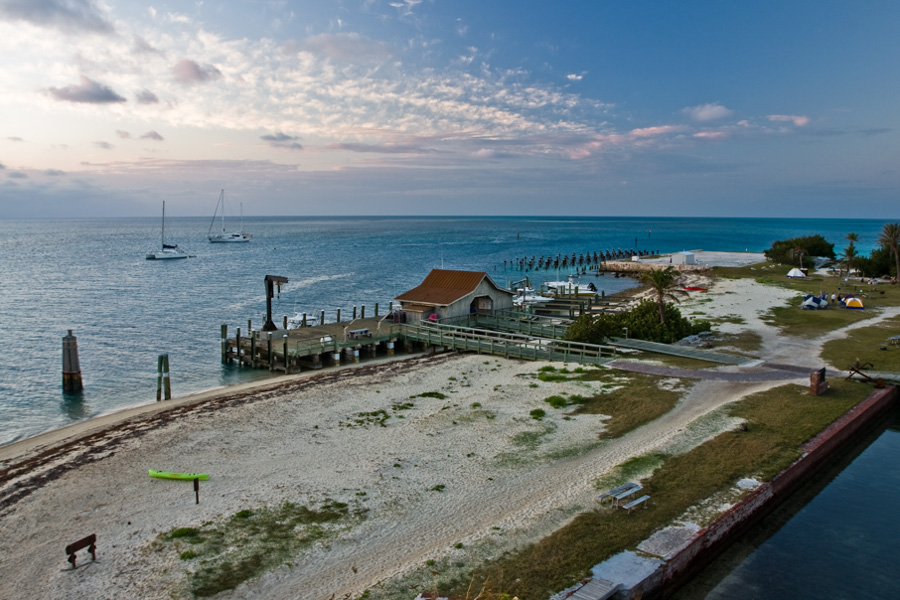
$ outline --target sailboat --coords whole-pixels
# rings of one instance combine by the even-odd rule
[[[224,188],[220,193],[208,234],[208,238],[211,243],[232,243],[249,242],[252,237],[251,234],[243,232],[242,219],[242,202],[241,205],[241,231],[237,232],[228,232],[225,225],[225,205]],[[220,205],[221,207],[221,232],[214,232],[213,230]]]
[[[148,260],[181,259],[188,258],[188,254],[176,245],[166,243],[165,230],[166,219],[165,216],[165,200],[162,204],[162,238],[161,236],[162,248],[160,251],[151,252],[147,253],[146,258]]]

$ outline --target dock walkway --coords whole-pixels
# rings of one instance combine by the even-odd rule
[[[609,344],[619,347],[670,355],[723,364],[744,365],[758,361],[755,358],[714,352],[685,346],[679,346],[642,340],[623,338],[612,338]]]

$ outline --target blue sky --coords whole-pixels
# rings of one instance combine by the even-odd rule
[[[248,215],[595,215],[800,216],[897,218],[900,183],[900,1],[679,2],[573,1],[566,2],[425,0],[158,2],[111,0],[0,0],[0,217],[155,216],[163,199],[172,216],[211,215],[220,189]]]

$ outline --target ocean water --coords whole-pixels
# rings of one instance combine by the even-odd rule
[[[764,251],[775,240],[820,233],[842,250],[847,232],[857,232],[862,254],[875,247],[882,220],[781,219],[440,217],[244,218],[244,229],[255,236],[249,244],[211,244],[205,239],[209,218],[167,218],[167,238],[196,256],[183,261],[146,261],[145,253],[160,246],[160,219],[11,220],[2,222],[0,274],[0,445],[114,410],[155,401],[157,355],[169,354],[173,395],[178,396],[270,375],[266,372],[220,365],[220,325],[245,328],[249,318],[258,329],[265,311],[264,275],[273,274],[290,279],[273,303],[273,316],[325,312],[331,320],[339,307],[346,316],[354,306],[366,305],[369,315],[377,301],[383,312],[393,298],[418,284],[433,267],[487,271],[501,287],[525,274],[503,268],[504,259],[634,248],[665,252],[693,249],[732,251]],[[61,393],[61,340],[70,328],[77,338],[85,393],[72,397]],[[598,287],[610,294],[634,284],[630,279],[597,278]],[[534,284],[569,273],[530,273]]]

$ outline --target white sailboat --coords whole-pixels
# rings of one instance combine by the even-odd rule
[[[208,238],[211,243],[236,243],[249,242],[252,237],[251,234],[243,232],[242,219],[242,202],[241,205],[241,230],[238,232],[228,232],[225,225],[225,205],[224,188],[220,193],[208,234]],[[219,211],[221,205],[221,232],[213,232],[216,221],[216,217]]]
[[[162,202],[162,231],[161,238],[162,246],[161,250],[147,253],[146,260],[155,260],[178,259],[188,258],[188,254],[176,245],[166,243],[165,230],[166,219],[165,216],[165,201]]]

